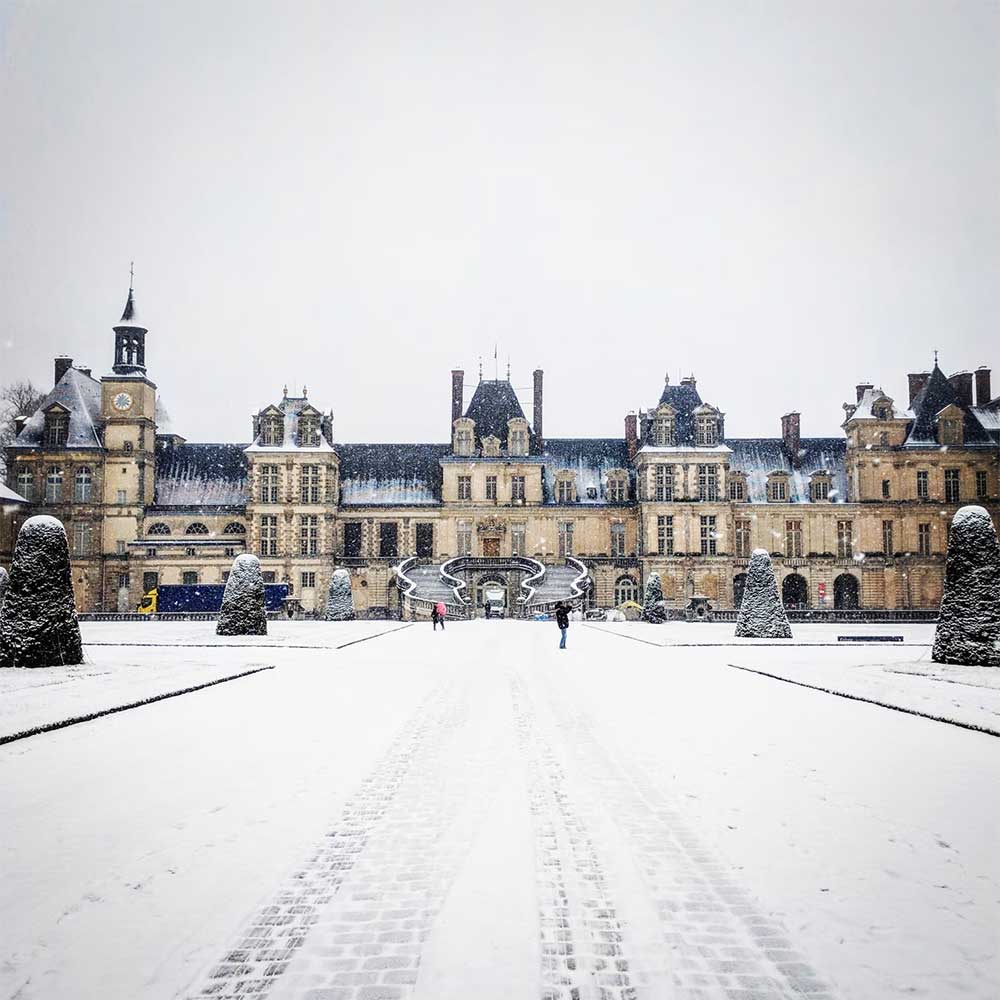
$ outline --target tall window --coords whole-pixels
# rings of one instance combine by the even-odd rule
[[[566,478],[561,478],[557,480],[557,501],[562,504],[571,503],[574,501],[574,484],[572,479]]]
[[[300,502],[316,504],[321,502],[321,480],[320,465],[302,465],[300,472]]]
[[[787,558],[802,558],[803,552],[802,529],[802,520],[787,520],[785,523],[785,553]]]
[[[488,475],[486,478],[486,499],[488,500],[497,501],[497,476],[493,475]]]
[[[608,500],[612,503],[624,503],[627,499],[627,494],[626,479],[617,476],[609,478],[608,483]]]
[[[118,489],[116,492],[116,500],[117,504],[124,505],[128,502],[127,493],[127,489]]]
[[[960,498],[959,469],[944,469],[944,478],[945,498],[946,502],[959,502]]]
[[[513,501],[524,501],[525,497],[525,476],[521,475],[513,475],[511,478],[511,495]]]
[[[698,481],[699,499],[703,501],[718,501],[718,466],[714,464],[698,464]]]
[[[472,524],[468,521],[459,521],[457,525],[457,539],[458,555],[471,555],[472,551]]]
[[[301,447],[314,448],[319,446],[320,440],[320,425],[319,418],[314,415],[300,417],[299,426],[299,443]]]
[[[888,479],[882,479],[882,499],[889,499],[891,496],[891,481]]]
[[[317,515],[300,515],[300,554],[304,556],[316,556],[319,551],[319,519]]]
[[[625,524],[621,522],[615,522],[611,524],[611,556],[617,558],[622,558],[625,554],[626,535],[625,530]]]
[[[675,430],[675,420],[672,414],[664,413],[657,415],[654,421],[654,443],[658,446],[672,446],[676,443]]]
[[[716,418],[712,416],[698,416],[696,423],[696,444],[700,446],[713,446],[717,444],[718,440],[718,422]]]
[[[347,521],[344,525],[344,557],[360,557],[362,553],[362,523],[359,521]]]
[[[73,554],[77,556],[87,556],[91,554],[92,548],[92,525],[88,522],[78,522],[73,523]]]
[[[284,442],[284,422],[283,417],[277,416],[266,417],[263,421],[261,438],[263,446],[281,446]]]
[[[278,556],[278,519],[276,515],[265,515],[260,517],[260,527],[261,545],[260,552],[262,556]]]
[[[657,516],[657,553],[661,555],[674,555],[674,535],[673,516]]]
[[[79,468],[75,474],[74,485],[74,500],[79,503],[83,503],[90,502],[92,491],[92,473],[89,467],[84,466]]]
[[[729,496],[730,500],[740,502],[745,501],[746,497],[746,481],[740,476],[731,476],[729,482]]]
[[[510,430],[508,445],[508,453],[515,455],[526,455],[528,452],[528,431],[522,428]]]
[[[30,501],[34,500],[34,477],[31,468],[27,466],[19,466],[16,478],[17,488],[17,492],[26,499]]]
[[[458,488],[458,500],[471,500],[472,491],[471,488],[471,475],[459,475],[457,484]]]
[[[717,551],[717,543],[716,520],[716,516],[700,516],[700,539],[701,553],[704,555],[715,555]]]
[[[45,444],[47,448],[56,448],[65,446],[67,442],[69,423],[69,413],[54,411],[47,414],[45,420]]]
[[[379,524],[379,555],[382,557],[394,557],[398,556],[398,526],[396,522],[384,521]]]
[[[882,529],[883,551],[886,556],[890,556],[894,555],[894,543],[893,522],[890,520],[882,520]]]
[[[918,499],[929,499],[929,473],[925,470],[921,470],[916,472],[916,495]]]
[[[932,551],[931,544],[931,523],[920,523],[918,526],[918,551],[921,556],[930,556]]]
[[[837,535],[838,557],[844,559],[853,557],[853,531],[852,522],[848,520],[839,520],[837,523]]]
[[[662,502],[668,502],[673,500],[673,489],[674,485],[673,466],[667,465],[659,464],[655,466],[654,477],[654,500]]]
[[[976,499],[986,499],[988,496],[988,487],[987,472],[980,470],[975,472],[976,494]]]
[[[513,523],[511,526],[511,547],[512,555],[517,555],[521,556],[525,555],[526,547],[525,543],[526,533],[526,525],[523,523]]]
[[[262,465],[260,472],[260,502],[265,503],[277,503],[279,500],[279,467],[276,465]]]
[[[53,503],[61,502],[62,497],[63,475],[61,468],[57,467],[50,467],[47,472],[46,479],[46,491],[45,496],[46,502]]]
[[[749,558],[751,550],[751,521],[748,519],[737,519],[735,522],[735,554],[737,558]]]
[[[564,558],[573,555],[573,521],[564,521],[559,523],[559,557]]]

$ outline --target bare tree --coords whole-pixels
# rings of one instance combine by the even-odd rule
[[[14,421],[17,416],[31,416],[45,398],[45,393],[42,392],[29,381],[22,380],[0,387],[0,479],[6,478],[6,448],[13,443],[15,435]]]

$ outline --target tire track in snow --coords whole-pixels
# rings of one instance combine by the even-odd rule
[[[510,685],[517,742],[528,766],[529,802],[535,838],[536,874],[538,881],[542,955],[540,1000],[634,1000],[639,996],[631,981],[627,938],[618,917],[608,877],[592,834],[568,788],[566,771],[552,744],[542,732],[528,694],[517,677],[511,677]]]
[[[387,753],[343,809],[339,822],[275,897],[254,917],[232,949],[211,969],[194,997],[234,998],[293,997],[309,1000],[393,1000],[410,995],[418,977],[421,949],[453,879],[484,817],[498,773],[490,742],[496,734],[469,725],[469,691],[454,680],[430,695],[396,738]]]
[[[658,780],[659,763],[630,757],[625,751],[614,756],[596,734],[591,718],[566,701],[567,681],[556,690],[549,682],[547,701],[580,767],[594,785],[594,796],[621,832],[643,875],[661,924],[661,935],[673,988],[670,996],[690,1000],[796,1000],[832,1000],[833,993],[798,951],[780,921],[758,909],[751,894],[734,879],[730,868],[706,848]]]

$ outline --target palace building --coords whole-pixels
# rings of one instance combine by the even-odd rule
[[[446,440],[427,444],[338,443],[332,414],[287,391],[254,414],[246,443],[190,443],[172,426],[146,365],[146,336],[131,288],[123,314],[115,326],[112,371],[99,378],[67,357],[55,358],[54,386],[34,415],[22,420],[7,456],[8,482],[0,497],[0,564],[7,564],[18,525],[32,513],[51,513],[66,524],[79,610],[130,611],[156,585],[223,583],[234,557],[247,550],[259,556],[267,581],[288,584],[297,607],[308,613],[322,608],[333,570],[350,569],[356,609],[361,616],[419,615],[440,598],[457,609],[482,607],[484,587],[504,590],[510,614],[572,596],[602,608],[639,600],[648,573],[660,573],[666,600],[679,609],[701,594],[719,608],[738,606],[752,549],[770,550],[785,603],[791,607],[896,609],[933,608],[940,601],[948,527],[957,507],[974,501],[1000,513],[1000,398],[991,399],[989,368],[946,376],[939,367],[908,375],[908,398],[896,401],[872,383],[859,384],[845,408],[842,437],[804,438],[798,413],[786,413],[774,438],[729,438],[722,409],[703,399],[694,376],[650,390],[650,408],[624,416],[622,434],[602,439],[547,438],[543,428],[543,373],[535,370],[530,422],[509,379],[476,380],[467,406],[464,372],[451,372],[451,419]]]

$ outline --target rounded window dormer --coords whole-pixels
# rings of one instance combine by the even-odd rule
[[[475,421],[465,417],[454,420],[453,429],[453,451],[455,455],[473,456],[475,448]]]

